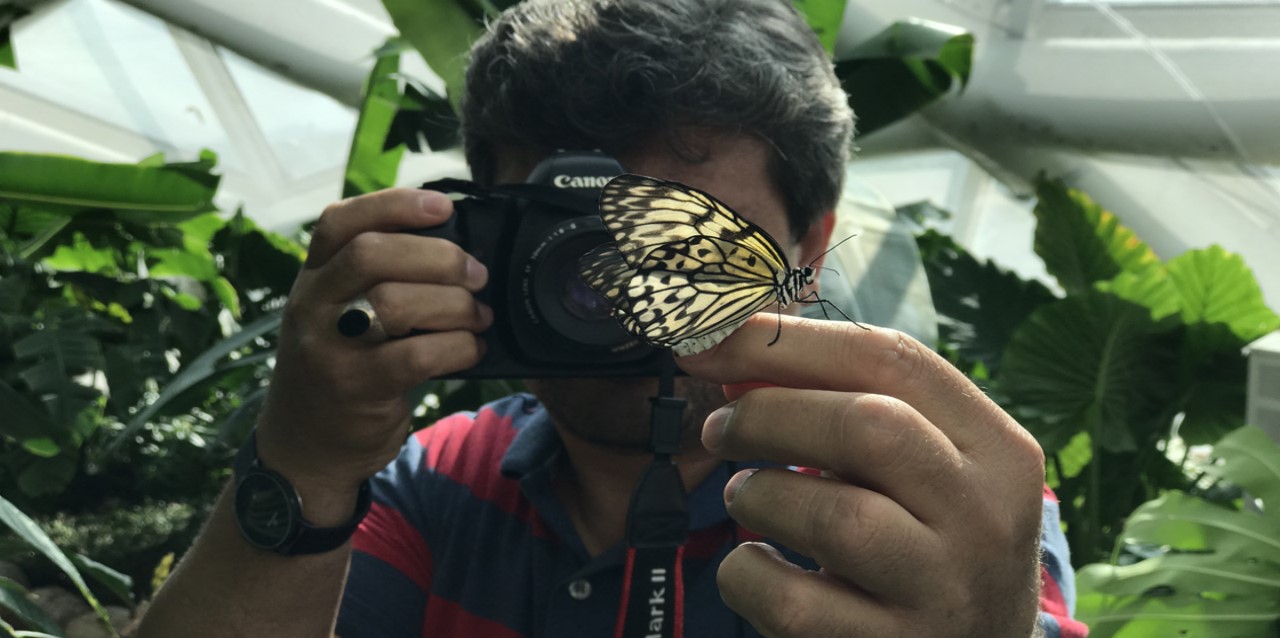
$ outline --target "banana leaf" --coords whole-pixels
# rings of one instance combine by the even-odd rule
[[[15,22],[30,12],[20,7],[7,3],[0,6],[0,67],[8,67],[17,70],[16,54],[12,44],[12,27]]]
[[[953,26],[916,19],[907,19],[893,24],[868,40],[857,45],[835,63],[835,71],[849,97],[849,103],[857,116],[859,134],[864,136],[913,114],[952,91],[957,82],[962,90],[970,78],[975,40],[973,35]]]
[[[378,50],[376,62],[366,81],[363,99],[346,167],[343,191],[344,198],[388,188],[394,185],[404,149],[397,145],[387,150],[386,141],[398,111],[400,99],[397,76],[400,64],[400,39],[392,38]]]

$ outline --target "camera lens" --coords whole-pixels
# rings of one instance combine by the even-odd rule
[[[593,321],[611,319],[611,307],[608,301],[585,283],[580,276],[575,263],[571,262],[565,262],[558,276],[561,282],[560,291],[560,301],[570,314],[585,321]]]
[[[598,217],[580,217],[567,219],[548,228],[521,268],[520,285],[524,302],[519,305],[528,311],[528,324],[538,326],[545,342],[601,354],[622,352],[639,346],[640,342],[622,328],[618,321],[612,317],[610,303],[581,280],[578,270],[580,259],[589,251],[611,239]]]

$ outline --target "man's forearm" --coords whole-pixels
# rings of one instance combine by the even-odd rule
[[[347,572],[350,556],[350,544],[329,553],[312,556],[283,557],[253,548],[244,540],[235,524],[230,490],[224,490],[205,528],[177,569],[156,595],[142,622],[139,638],[262,636],[284,637],[299,636],[331,636]]]

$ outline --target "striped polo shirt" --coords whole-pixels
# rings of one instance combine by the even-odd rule
[[[552,479],[565,450],[547,413],[532,396],[520,393],[489,404],[474,413],[458,413],[412,435],[395,461],[372,480],[373,506],[353,539],[354,552],[336,633],[344,638],[480,637],[485,638],[612,636],[622,590],[625,547],[619,545],[592,559],[579,538],[567,512],[552,491]],[[725,463],[689,494],[690,530],[683,566],[685,586],[685,636],[692,638],[760,636],[723,604],[714,578],[718,564],[737,543],[761,539],[732,522],[721,496],[730,476],[747,465]],[[1069,618],[1074,596],[1065,539],[1060,532],[1056,502],[1046,488],[1042,621],[1050,638],[1084,636],[1084,627]],[[782,547],[787,559],[812,569],[813,562]]]

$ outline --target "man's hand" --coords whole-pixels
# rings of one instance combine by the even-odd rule
[[[1028,638],[1036,623],[1039,576],[1038,553],[1043,495],[1043,452],[1033,438],[954,367],[911,337],[889,330],[784,317],[780,341],[767,348],[776,328],[776,316],[759,316],[709,352],[677,360],[688,373],[726,385],[731,404],[710,416],[703,430],[704,445],[728,459],[769,461],[823,470],[822,477],[777,469],[741,472],[730,481],[725,494],[729,512],[741,525],[815,559],[823,570],[813,573],[789,563],[767,544],[747,543],[731,552],[718,571],[718,582],[725,602],[767,636]]]
[[[410,409],[404,396],[413,386],[429,378],[475,365],[483,353],[483,344],[476,334],[489,326],[493,313],[472,296],[488,281],[485,267],[450,241],[413,235],[398,231],[438,226],[452,215],[452,202],[441,193],[411,189],[394,189],[345,200],[327,208],[317,224],[305,266],[294,284],[283,318],[277,363],[258,431],[258,449],[264,464],[289,478],[302,495],[307,517],[315,524],[336,523],[349,518],[358,484],[390,462],[407,436]],[[340,335],[336,328],[337,319],[349,301],[363,295],[370,302],[391,339],[377,344]]]

